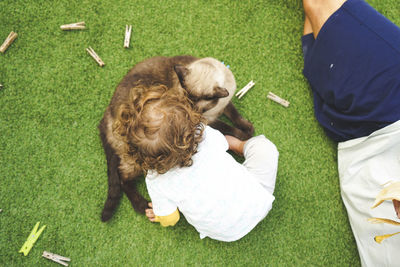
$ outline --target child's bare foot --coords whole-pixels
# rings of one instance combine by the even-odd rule
[[[243,141],[235,137],[229,135],[225,135],[225,137],[229,145],[229,149],[237,154],[242,156],[243,154],[244,145],[246,142],[247,141]]]

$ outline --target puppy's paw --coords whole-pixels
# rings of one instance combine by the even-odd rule
[[[253,124],[249,121],[243,118],[241,118],[240,122],[239,122],[237,127],[239,128],[249,136],[252,137],[254,133],[254,128]]]
[[[237,128],[236,127],[233,131],[232,135],[237,138],[243,141],[245,141],[251,138],[252,136],[252,134],[250,134],[241,130]]]
[[[147,200],[143,198],[142,200],[136,202],[134,207],[133,207],[136,212],[141,214],[145,214],[145,210],[149,208],[149,201],[147,201]]]
[[[101,216],[101,221],[104,222],[108,221],[112,216],[113,215],[113,211],[107,210],[103,210]]]

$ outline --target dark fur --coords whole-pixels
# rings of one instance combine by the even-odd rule
[[[143,214],[148,206],[148,202],[136,189],[136,178],[143,174],[140,167],[132,160],[126,159],[121,152],[127,144],[123,143],[114,136],[112,126],[116,118],[119,107],[128,99],[132,90],[139,86],[143,88],[148,88],[154,85],[162,84],[171,89],[182,90],[186,89],[191,100],[196,104],[202,102],[203,111],[206,111],[216,106],[219,98],[227,96],[227,92],[222,88],[214,88],[215,93],[209,93],[202,95],[197,92],[192,92],[185,84],[186,66],[198,59],[191,56],[177,56],[175,57],[154,57],[141,62],[134,66],[125,76],[117,87],[109,105],[106,110],[102,119],[98,127],[107,161],[108,187],[108,194],[101,217],[101,221],[108,221],[111,217],[119,202],[121,195],[121,190],[126,193],[135,211]],[[253,125],[242,117],[231,102],[229,102],[226,107],[222,107],[223,112],[233,123],[237,128],[231,126],[219,120],[210,121],[209,124],[223,133],[235,136],[243,140],[250,138],[254,131]],[[204,101],[207,101],[204,106]]]

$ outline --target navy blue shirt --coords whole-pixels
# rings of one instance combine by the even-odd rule
[[[321,29],[315,41],[312,34],[303,36],[304,69],[303,73],[310,83],[313,92],[315,116],[330,137],[336,141],[343,141],[367,135],[400,119],[400,29],[380,14],[365,2],[360,0],[348,0],[343,6],[330,17]]]

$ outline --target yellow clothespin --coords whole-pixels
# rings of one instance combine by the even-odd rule
[[[28,238],[20,250],[19,253],[23,253],[25,257],[26,256],[27,256],[31,249],[33,245],[37,240],[45,228],[47,226],[45,225],[38,231],[37,232],[40,222],[37,222],[35,226],[32,231],[28,237]]]

